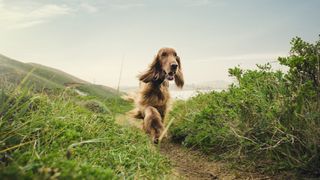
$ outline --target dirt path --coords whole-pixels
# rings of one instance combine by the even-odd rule
[[[216,165],[212,164],[208,164],[206,158],[195,152],[186,150],[180,146],[167,141],[165,141],[160,144],[160,152],[171,160],[171,162],[174,167],[174,172],[178,177],[182,177],[186,179],[218,179],[217,175],[220,170],[220,167]],[[229,178],[232,179],[232,177]]]
[[[224,180],[245,179],[270,179],[272,178],[256,173],[252,173],[236,171],[226,167],[226,164],[220,162],[214,161],[210,161],[207,156],[197,151],[192,150],[184,148],[179,145],[172,143],[167,140],[160,143],[160,152],[171,160],[174,168],[174,174],[178,179],[205,180],[220,179]]]
[[[173,166],[173,171],[172,176],[168,179],[180,179],[203,180],[207,180],[220,179],[224,180],[245,179],[270,179],[269,177],[257,174],[232,170],[226,167],[226,165],[220,162],[214,161],[210,161],[206,155],[204,155],[198,151],[187,149],[179,145],[172,143],[168,139],[164,139],[158,146],[161,154],[169,158]],[[124,115],[120,115],[116,117],[116,122],[124,126],[133,126],[138,128],[141,126],[141,122],[135,121],[131,119]]]

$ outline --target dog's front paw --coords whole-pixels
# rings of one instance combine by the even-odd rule
[[[157,138],[156,138],[153,140],[154,144],[158,144],[159,143],[159,139]]]

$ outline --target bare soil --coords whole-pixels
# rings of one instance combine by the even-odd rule
[[[187,149],[179,145],[173,143],[168,140],[164,140],[160,145],[160,151],[162,154],[170,159],[174,169],[173,175],[178,179],[204,180],[222,179],[222,180],[245,179],[271,179],[270,177],[256,173],[241,172],[239,171],[229,169],[226,164],[218,161],[209,160],[208,156],[201,153],[199,151]]]

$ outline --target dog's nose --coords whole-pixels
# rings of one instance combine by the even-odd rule
[[[171,64],[171,68],[172,70],[176,70],[178,66],[178,64],[174,63],[175,64]]]

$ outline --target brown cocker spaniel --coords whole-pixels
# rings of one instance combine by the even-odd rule
[[[164,132],[164,126],[163,122],[166,114],[168,110],[169,101],[170,97],[169,90],[169,81],[174,81],[177,86],[181,88],[183,87],[184,83],[183,75],[181,67],[181,62],[179,57],[174,49],[170,48],[161,48],[158,52],[153,61],[149,66],[148,70],[140,75],[139,74],[140,86],[140,91],[137,98],[135,100],[136,105],[136,109],[132,111],[135,118],[143,119],[143,128],[146,133],[152,136],[154,143],[158,143],[160,135]]]

